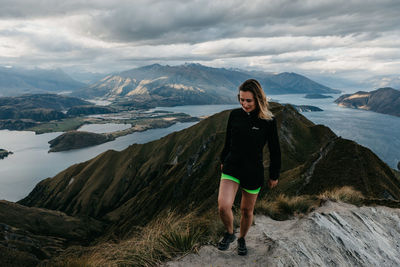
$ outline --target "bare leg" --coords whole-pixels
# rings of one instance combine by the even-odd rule
[[[239,238],[241,237],[245,237],[252,223],[253,219],[253,213],[255,204],[258,194],[252,194],[248,193],[243,190],[242,192],[241,207],[241,213],[240,230],[240,234]]]
[[[220,182],[218,201],[219,214],[222,221],[228,233],[233,233],[233,218],[232,207],[239,185],[239,184],[233,181],[225,179],[222,179]]]

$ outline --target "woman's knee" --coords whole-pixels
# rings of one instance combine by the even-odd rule
[[[245,207],[241,207],[241,215],[246,218],[251,218],[249,217],[253,216],[254,209]]]
[[[231,212],[232,209],[232,205],[230,203],[224,202],[223,203],[222,201],[218,203],[218,209],[220,214],[226,214],[230,212]]]

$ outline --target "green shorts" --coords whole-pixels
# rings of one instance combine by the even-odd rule
[[[239,184],[240,186],[240,180],[232,176],[228,175],[224,173],[222,173],[221,176],[221,180],[223,180],[224,179],[233,181]],[[253,194],[258,194],[261,188],[261,187],[258,188],[253,190],[247,189],[246,189],[242,187],[243,190],[248,193]]]

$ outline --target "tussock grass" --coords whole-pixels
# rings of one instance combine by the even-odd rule
[[[281,194],[275,199],[271,201],[263,200],[259,201],[255,207],[255,212],[267,215],[276,220],[286,220],[291,218],[295,216],[306,214],[315,209],[319,205],[319,201],[317,198],[310,196],[297,196],[291,197]]]
[[[58,259],[58,263],[53,262],[47,266],[79,267],[82,266],[158,266],[164,261],[178,257],[197,250],[200,245],[209,242],[210,238],[223,230],[216,217],[217,212],[211,212],[202,216],[198,216],[193,212],[187,215],[182,215],[171,211],[159,216],[148,225],[138,229],[133,237],[128,239],[113,243],[102,243],[89,249],[84,256],[77,255],[71,259]]]
[[[326,191],[318,195],[287,196],[283,194],[278,195],[276,198],[267,200],[263,199],[256,203],[255,210],[256,213],[264,214],[276,220],[286,220],[296,216],[303,216],[314,210],[327,200],[334,201],[339,201],[359,206],[363,204],[365,199],[361,192],[355,190],[351,187],[346,186]]]
[[[323,193],[318,196],[321,200],[341,201],[344,202],[359,206],[362,205],[363,201],[364,201],[364,197],[361,192],[354,190],[352,187],[346,186],[340,188],[336,188],[332,190],[323,192]]]

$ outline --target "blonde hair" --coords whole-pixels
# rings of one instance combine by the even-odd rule
[[[257,80],[253,79],[248,79],[239,86],[239,91],[243,91],[245,92],[247,91],[252,92],[255,99],[256,104],[256,108],[259,110],[258,117],[262,119],[270,120],[274,117],[272,113],[269,109],[269,105],[265,94],[260,84]]]

